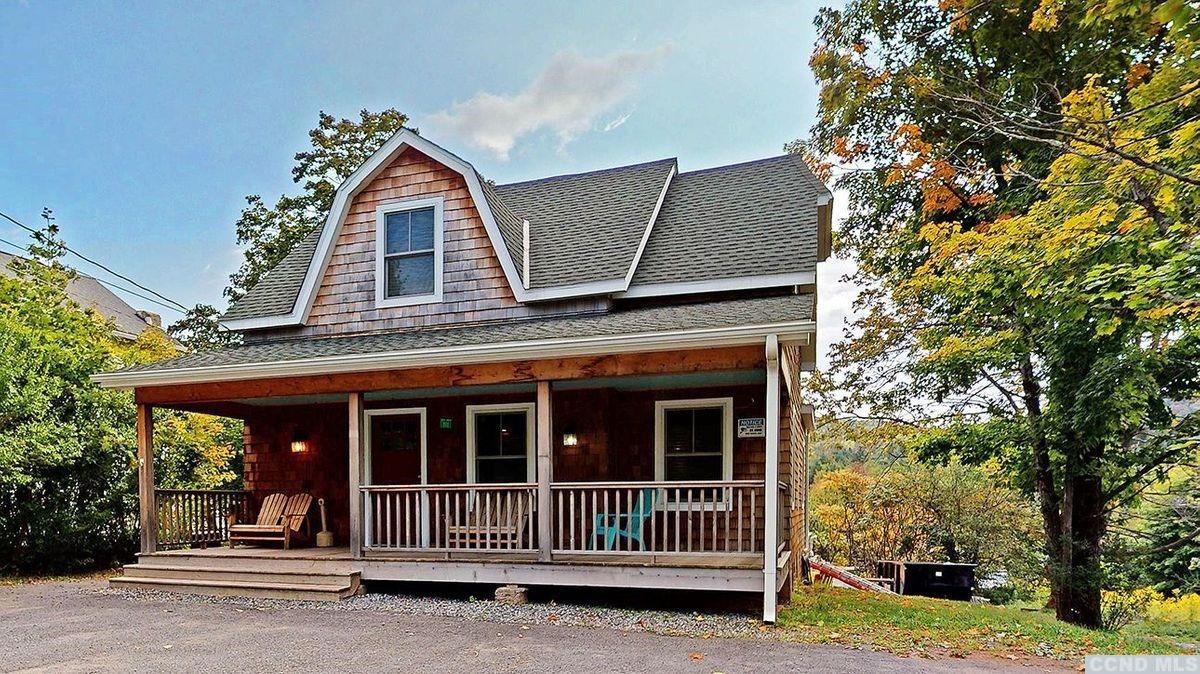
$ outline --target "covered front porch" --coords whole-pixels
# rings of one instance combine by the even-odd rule
[[[368,581],[429,581],[723,590],[763,593],[765,619],[772,620],[777,595],[795,564],[802,518],[796,516],[797,456],[810,416],[787,391],[792,372],[776,338],[765,345],[425,368],[383,372],[138,388],[143,564],[210,567],[218,561],[247,569],[333,567]],[[245,420],[244,492],[208,492],[153,489],[153,409],[157,406],[234,416]],[[265,496],[304,493],[322,500],[335,548],[314,548],[309,534],[294,548],[228,547],[230,511],[252,523]],[[312,531],[321,529],[317,506],[309,514]]]

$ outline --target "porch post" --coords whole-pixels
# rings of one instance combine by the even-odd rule
[[[349,460],[349,496],[348,501],[349,533],[349,544],[352,557],[359,558],[362,553],[362,499],[360,488],[362,478],[361,465],[363,452],[362,431],[362,393],[352,392],[349,396],[348,404],[349,420],[348,448]]]
[[[766,397],[764,522],[764,555],[763,622],[775,622],[777,596],[776,591],[777,571],[778,523],[780,408],[779,369],[779,346],[777,335],[768,335],[766,342]]]
[[[136,430],[138,457],[138,484],[139,502],[140,548],[141,553],[148,554],[156,551],[158,526],[155,487],[153,439],[153,406],[138,403],[136,407]]]
[[[536,433],[537,521],[538,531],[539,561],[546,562],[551,561],[552,539],[552,496],[550,487],[552,478],[552,442],[553,438],[550,381],[537,381],[536,419]]]

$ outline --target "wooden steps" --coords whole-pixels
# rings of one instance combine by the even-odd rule
[[[190,594],[323,601],[337,601],[357,594],[360,590],[360,573],[345,563],[310,560],[280,560],[256,558],[223,558],[208,556],[168,555],[147,555],[140,558],[139,563],[124,567],[123,574],[109,580],[110,588],[147,589]]]

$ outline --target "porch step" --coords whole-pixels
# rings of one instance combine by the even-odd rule
[[[325,601],[337,601],[357,594],[360,587],[359,572],[346,572],[283,570],[264,568],[231,568],[224,566],[141,564],[125,566],[123,575],[109,579],[110,587],[138,589],[148,589],[189,594]]]
[[[154,578],[132,578],[116,577],[109,580],[110,586],[135,589],[152,589],[169,592],[218,596],[232,596],[296,600],[323,601],[339,601],[354,595],[358,591],[354,585],[299,585],[280,583],[213,581],[186,579]]]

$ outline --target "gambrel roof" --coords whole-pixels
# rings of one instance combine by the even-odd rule
[[[304,323],[349,204],[357,192],[404,150],[411,147],[463,176],[514,297],[521,303],[600,295],[637,297],[814,284],[816,264],[825,255],[816,207],[830,203],[830,192],[795,155],[679,174],[674,159],[502,185],[489,184],[468,162],[405,128],[390,140],[340,186],[328,219],[226,313],[222,322],[237,330],[298,325]]]

